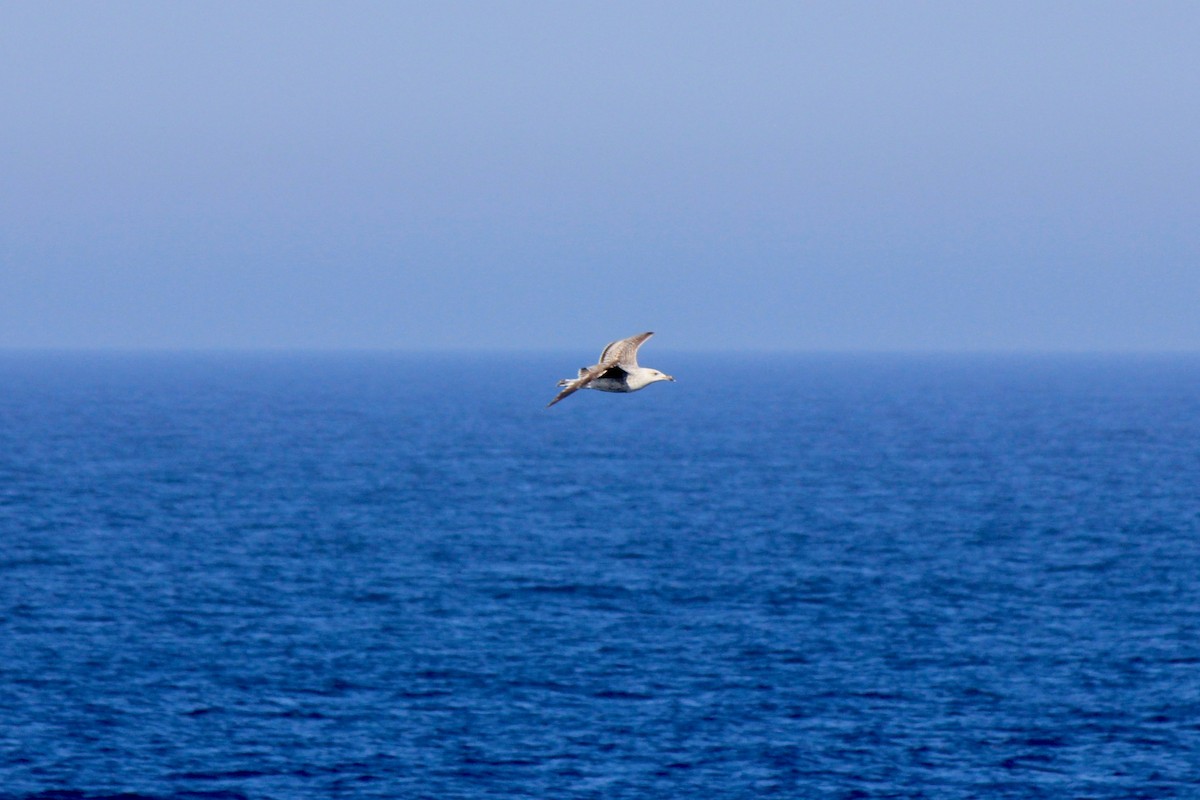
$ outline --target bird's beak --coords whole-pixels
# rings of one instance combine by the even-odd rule
[[[675,382],[675,378],[673,376],[667,375],[665,376],[668,381]]]

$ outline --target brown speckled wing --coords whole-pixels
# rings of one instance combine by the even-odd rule
[[[637,352],[639,347],[648,339],[653,336],[653,332],[646,332],[624,339],[615,341],[606,346],[602,352],[599,362],[600,365],[618,365],[624,368],[637,368]]]

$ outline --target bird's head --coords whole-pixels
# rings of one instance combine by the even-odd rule
[[[675,381],[674,377],[657,370],[653,370],[651,377],[651,382],[666,381],[674,382]]]

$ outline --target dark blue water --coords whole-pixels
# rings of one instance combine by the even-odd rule
[[[770,357],[735,363],[661,354],[654,364],[679,378],[628,397],[585,392],[547,411],[555,381],[578,366],[571,356],[501,359],[343,356],[5,356],[0,359],[0,798],[546,798],[1200,798],[1200,358]]]

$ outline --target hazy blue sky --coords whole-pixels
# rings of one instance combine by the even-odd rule
[[[1200,349],[1200,2],[587,3],[0,2],[0,347],[591,348],[643,329],[658,330],[658,349]]]

